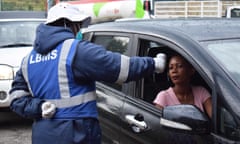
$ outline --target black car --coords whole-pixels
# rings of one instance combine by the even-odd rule
[[[153,101],[159,91],[166,89],[171,85],[167,78],[167,72],[160,74],[154,74],[141,80],[123,84],[114,84],[102,82],[97,82],[99,118],[103,133],[103,143],[126,144],[150,144],[185,143],[207,144],[205,143],[227,144],[240,143],[240,41],[240,19],[226,19],[222,18],[214,19],[208,19],[166,19],[122,21],[93,25],[86,29],[84,35],[85,39],[104,46],[109,50],[122,53],[128,56],[146,56],[155,57],[157,53],[164,53],[168,55],[174,52],[180,54],[191,63],[197,72],[194,76],[194,80],[195,84],[203,86],[210,92],[212,99],[213,115],[211,119],[192,105],[179,105],[166,107],[162,110],[158,109],[153,105]]]

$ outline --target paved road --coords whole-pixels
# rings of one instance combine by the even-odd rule
[[[0,120],[0,144],[31,144],[31,126],[32,122],[17,118],[14,118],[10,120]]]
[[[32,121],[23,119],[18,118],[20,117],[15,118],[17,117],[12,118],[11,116],[3,116],[0,111],[0,144],[31,144],[31,129]],[[106,144],[108,143],[102,142],[102,144]],[[10,117],[11,117],[11,119],[7,118]]]

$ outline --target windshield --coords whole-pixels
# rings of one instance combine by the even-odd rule
[[[37,26],[39,25],[40,21],[31,21],[33,22],[27,21],[10,21],[6,22],[0,22],[0,48],[8,47],[21,46],[29,46],[33,45],[33,42],[35,38],[35,31]]]
[[[240,8],[235,8],[231,10],[231,17],[234,17],[239,18],[240,16]]]
[[[240,46],[240,39],[236,39],[238,40],[226,40],[216,41],[212,42],[212,41],[207,43],[207,48],[210,52],[224,68],[230,75],[234,81],[240,85]]]

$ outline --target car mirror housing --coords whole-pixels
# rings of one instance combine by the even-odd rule
[[[164,108],[163,111],[163,116],[160,120],[160,124],[165,127],[173,130],[182,132],[186,133],[197,134],[205,134],[210,132],[210,121],[206,114],[205,114],[199,109],[193,105],[175,105],[173,106],[169,106]]]

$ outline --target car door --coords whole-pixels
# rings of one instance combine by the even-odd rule
[[[99,119],[102,131],[102,143],[107,144],[105,143],[114,144],[118,144],[121,136],[121,127],[122,123],[121,118],[122,108],[124,100],[125,95],[124,90],[125,84],[121,84],[102,82],[98,82],[96,83],[97,93],[97,105],[99,113]],[[129,55],[130,51],[131,44],[130,39],[131,41],[131,35],[125,34],[120,34],[122,33],[117,34],[109,32],[97,32],[95,33],[88,33],[84,34],[84,39],[87,39],[95,43],[103,46],[108,50],[121,53],[125,55]]]
[[[121,107],[122,109],[124,95],[123,93],[118,91],[112,87],[110,86],[108,86],[99,82],[96,86],[97,86],[97,106],[98,108],[100,125],[102,130],[102,142],[105,144],[115,144],[119,143],[119,140],[121,135],[120,131],[121,125],[120,117],[121,113]]]
[[[99,118],[102,129],[103,135],[103,143],[137,143],[137,144],[141,143],[145,144],[150,143],[177,143],[181,140],[190,139],[188,134],[178,134],[171,130],[167,129],[160,124],[160,120],[162,119],[163,115],[163,111],[158,109],[152,104],[152,100],[159,90],[167,87],[166,83],[163,85],[159,83],[156,83],[155,74],[153,76],[147,77],[142,80],[121,85],[117,84],[113,84],[102,82],[97,83],[98,106],[99,110]],[[140,43],[140,47],[133,44],[130,40],[136,40],[132,35],[128,34],[102,32],[98,32],[92,35],[88,35],[94,43],[103,45],[109,50],[122,53],[129,56],[139,55],[142,56],[155,56],[159,49],[160,48],[155,49],[155,47],[160,47],[164,48],[164,45],[149,41],[142,39],[141,42],[134,42],[136,43]],[[198,139],[198,136],[191,136],[190,140]],[[166,82],[163,76],[161,80]],[[151,46],[151,51],[147,50]],[[176,140],[176,135],[179,137]],[[126,45],[125,46],[121,48],[122,45]]]
[[[122,114],[122,118],[124,122],[122,126],[122,134],[123,134],[120,140],[120,143],[122,144],[126,143],[131,144],[154,144],[163,143],[167,141],[168,139],[168,131],[164,130],[160,124],[160,119],[162,116],[162,111],[157,109],[152,105],[145,102],[137,98],[134,98],[130,96],[126,96],[125,98],[125,102],[123,108],[124,110]]]

